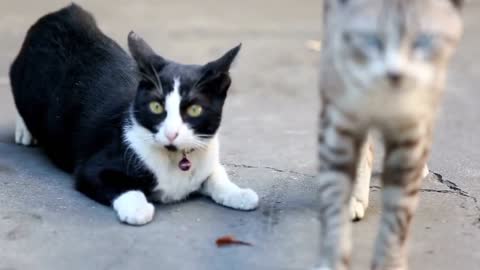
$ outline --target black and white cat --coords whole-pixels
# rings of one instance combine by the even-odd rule
[[[96,201],[113,207],[121,221],[133,225],[142,225],[151,221],[154,214],[154,207],[151,202],[169,203],[185,199],[190,193],[197,192],[209,196],[216,202],[227,207],[244,210],[256,209],[259,200],[257,194],[250,189],[244,189],[231,182],[219,158],[219,144],[217,132],[221,122],[223,105],[231,82],[229,69],[241,46],[233,48],[220,58],[205,65],[184,65],[170,61],[158,55],[136,34],[131,32],[128,37],[128,43],[133,59],[113,41],[98,30],[94,17],[78,6],[74,4],[43,17],[30,28],[18,57],[11,66],[10,75],[12,89],[19,114],[16,132],[16,143],[27,145],[37,142],[57,166],[75,175],[77,189]]]

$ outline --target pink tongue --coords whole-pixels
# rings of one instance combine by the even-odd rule
[[[188,159],[184,157],[184,158],[181,159],[183,160],[180,160],[179,165],[178,163],[180,169],[183,171],[188,171],[191,167],[191,163]]]

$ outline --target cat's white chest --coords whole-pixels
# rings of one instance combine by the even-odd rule
[[[191,163],[191,168],[187,171],[182,171],[178,165],[183,156],[179,153],[159,154],[145,161],[147,165],[154,174],[156,179],[157,184],[153,191],[152,199],[164,203],[172,202],[184,199],[193,192],[197,191],[212,172],[213,170],[213,164],[209,159],[209,149],[207,150],[198,150],[187,155],[187,157]]]
[[[218,137],[213,137],[205,148],[195,150],[186,156],[192,165],[188,171],[182,171],[178,165],[183,156],[182,152],[170,152],[163,147],[156,145],[145,139],[148,135],[143,135],[146,131],[142,128],[135,125],[126,130],[125,137],[126,142],[129,146],[138,156],[141,160],[144,166],[152,172],[156,181],[156,185],[152,191],[152,200],[167,203],[177,201],[184,199],[190,194],[200,189],[202,184],[213,172],[215,165],[219,163],[219,158]]]

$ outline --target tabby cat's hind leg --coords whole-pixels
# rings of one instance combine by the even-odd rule
[[[364,216],[367,209],[369,203],[370,181],[372,176],[373,154],[373,146],[370,140],[366,140],[366,141],[362,146],[360,152],[358,165],[357,170],[356,179],[354,185],[350,202],[350,216],[353,221],[357,221],[361,220]]]
[[[15,143],[22,145],[29,146],[35,145],[36,141],[28,129],[22,117],[17,113],[16,121],[15,134]]]

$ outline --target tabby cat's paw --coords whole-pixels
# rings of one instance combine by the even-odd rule
[[[145,196],[142,192],[138,191],[129,191],[124,193],[114,200],[113,206],[120,220],[121,221],[130,225],[143,225],[149,223],[153,219],[154,213],[154,206],[148,202]]]
[[[258,207],[259,199],[258,195],[252,190],[250,189],[239,189],[234,192],[232,192],[227,196],[224,199],[222,203],[225,206],[240,210],[252,210]]]
[[[429,171],[429,169],[427,165],[425,165],[422,170],[422,176],[424,179],[427,175],[428,177]]]
[[[321,267],[315,268],[312,270],[332,270],[332,269],[328,267],[323,266]]]
[[[350,201],[349,209],[350,211],[351,220],[354,221],[359,221],[364,218],[367,206],[365,203],[355,197],[352,197]]]

